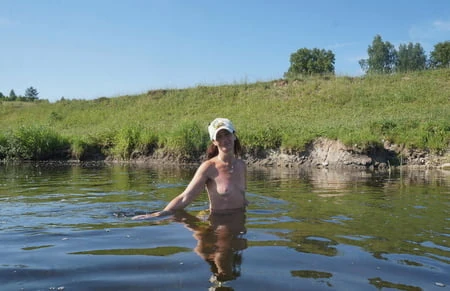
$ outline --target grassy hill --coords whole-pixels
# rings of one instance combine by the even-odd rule
[[[150,91],[140,95],[109,98],[104,97],[94,100],[63,100],[53,103],[42,101],[32,103],[12,102],[0,102],[0,158],[35,159],[68,158],[87,158],[95,152],[121,159],[127,159],[156,152],[178,157],[195,159],[204,151],[209,142],[206,129],[209,122],[217,117],[231,118],[237,128],[237,134],[248,152],[259,152],[266,149],[279,149],[289,152],[301,151],[310,142],[320,136],[339,140],[348,145],[358,144],[359,148],[381,146],[385,141],[434,152],[447,151],[450,143],[450,70],[433,70],[403,74],[356,77],[307,77],[295,80],[222,85],[218,86],[198,86],[193,88],[158,90]]]

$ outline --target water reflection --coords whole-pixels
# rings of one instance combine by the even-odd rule
[[[314,290],[331,288],[337,290],[395,289],[406,290],[428,290],[449,285],[450,248],[449,221],[450,173],[440,171],[418,170],[386,173],[316,169],[305,170],[250,168],[248,175],[248,197],[251,202],[246,214],[227,217],[200,216],[196,214],[208,208],[207,195],[201,195],[187,210],[170,219],[149,223],[131,221],[128,217],[140,212],[156,211],[165,206],[169,200],[182,191],[190,180],[195,169],[176,167],[143,167],[132,165],[94,166],[64,166],[30,165],[0,165],[0,233],[2,265],[0,269],[0,281],[12,290],[46,290],[58,283],[67,287],[84,282],[86,289],[74,288],[74,290],[132,290],[149,290],[148,283],[153,289],[174,290],[236,289],[241,290]],[[63,270],[55,276],[45,279],[42,273]],[[99,269],[92,281],[83,275]],[[245,256],[245,270],[243,266],[243,251]]]
[[[209,264],[212,274],[210,281],[213,285],[209,290],[234,290],[222,284],[226,282],[234,280],[241,275],[242,253],[247,247],[247,240],[244,236],[247,231],[245,225],[246,216],[244,211],[235,211],[227,213],[216,214],[212,214],[205,220],[183,211],[175,214],[175,220],[184,223],[186,227],[193,232],[193,236],[197,241],[197,245],[193,250]]]

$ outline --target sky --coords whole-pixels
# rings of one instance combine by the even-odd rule
[[[26,89],[32,86],[39,92],[39,98],[52,102],[62,99],[91,99],[139,94],[156,89],[182,89],[201,85],[210,86],[270,81],[281,78],[290,66],[289,56],[301,48],[331,50],[335,55],[335,71],[336,75],[357,76],[363,74],[357,61],[367,58],[367,49],[377,34],[397,48],[399,44],[420,43],[428,55],[436,44],[450,40],[450,0],[316,0],[312,1],[294,0],[69,0],[0,0],[0,92],[7,96],[12,89],[19,95],[24,95]]]

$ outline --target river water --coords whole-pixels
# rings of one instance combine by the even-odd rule
[[[0,165],[0,290],[447,290],[450,284],[450,173],[437,170],[417,170],[380,173],[353,171],[266,169],[249,169],[247,198],[251,203],[247,212],[220,217],[208,217],[207,198],[205,192],[183,212],[171,217],[142,221],[130,220],[133,215],[159,210],[185,187],[194,173],[195,168],[151,167],[124,165],[105,166],[101,165],[74,166],[13,165]]]

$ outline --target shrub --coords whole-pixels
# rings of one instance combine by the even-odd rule
[[[127,160],[131,158],[135,157],[135,155],[146,155],[153,151],[157,143],[158,139],[156,135],[152,133],[149,129],[144,128],[139,125],[130,125],[119,130],[116,134],[114,138],[113,145],[110,152],[114,157],[121,159]]]
[[[43,126],[21,126],[13,131],[8,132],[6,135],[6,158],[11,159],[36,160],[43,160],[51,158],[59,158],[64,157],[69,147],[68,141],[52,130]]]
[[[203,128],[196,122],[183,122],[174,128],[171,132],[167,134],[164,145],[168,152],[168,153],[173,155],[179,158],[184,157],[188,159],[194,159],[200,157],[206,150],[207,145],[208,141],[208,136],[204,128]]]
[[[275,149],[280,147],[282,143],[282,138],[281,131],[271,126],[268,126],[264,128],[257,129],[248,134],[238,136],[242,139],[242,142],[245,147],[245,151],[257,155],[263,154],[264,150],[271,149]]]
[[[2,160],[6,158],[7,156],[7,139],[5,135],[1,133],[0,134],[0,160]]]
[[[85,138],[79,137],[72,137],[71,140],[71,154],[72,158],[74,158],[78,160],[81,160],[85,154],[88,147],[89,147],[89,143],[88,142]]]

